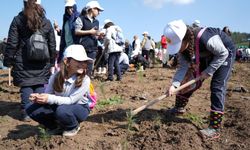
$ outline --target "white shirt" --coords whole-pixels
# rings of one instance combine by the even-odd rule
[[[91,92],[89,91],[90,87],[90,79],[86,74],[85,76],[82,82],[82,83],[81,87],[79,87],[75,88],[75,85],[76,75],[74,75],[65,81],[63,85],[63,92],[58,92],[54,91],[53,86],[55,78],[58,73],[56,73],[52,75],[49,80],[49,83],[45,91],[45,93],[47,93],[49,94],[48,99],[48,104],[54,104],[58,105],[67,104],[87,104],[88,102],[88,100],[87,95]]]
[[[119,64],[122,64],[120,63],[125,64],[129,65],[129,59],[127,54],[123,52],[122,52],[119,58]]]

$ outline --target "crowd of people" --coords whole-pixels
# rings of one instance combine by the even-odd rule
[[[201,80],[195,84],[194,88],[187,91],[183,90],[177,93],[175,105],[170,111],[172,115],[181,115],[185,112],[185,108],[191,95],[200,87],[205,79],[211,77],[211,101],[210,122],[208,128],[203,129],[199,132],[206,138],[218,138],[220,134],[220,128],[224,112],[226,85],[230,75],[236,53],[236,50],[231,38],[229,29],[223,29],[224,32],[217,28],[205,27],[201,26],[200,21],[196,19],[192,25],[187,25],[181,20],[172,21],[166,25],[160,42],[161,46],[160,50],[156,51],[156,43],[147,31],[142,33],[142,42],[137,34],[131,43],[123,38],[123,30],[114,22],[110,19],[106,19],[101,27],[97,18],[104,9],[97,1],[89,1],[82,10],[78,12],[75,0],[66,0],[62,29],[55,21],[53,25],[45,16],[45,11],[41,4],[40,0],[24,0],[24,8],[13,20],[10,26],[8,38],[4,54],[4,66],[11,68],[14,86],[20,86],[22,118],[25,121],[32,119],[40,123],[52,133],[59,133],[65,136],[75,136],[80,129],[80,123],[86,119],[90,111],[88,104],[89,100],[91,80],[96,75],[107,75],[106,81],[121,81],[123,75],[129,68],[131,63],[137,70],[142,71],[156,63],[156,56],[162,61],[163,67],[167,67],[172,66],[167,62],[172,61],[176,64],[178,59],[178,68],[173,78],[172,85],[167,88],[166,94],[172,96],[177,88],[189,80],[199,76]],[[30,61],[26,54],[30,50],[26,43],[35,31],[40,31],[46,38],[50,57],[45,61]],[[56,40],[55,36],[60,36],[60,39]]]

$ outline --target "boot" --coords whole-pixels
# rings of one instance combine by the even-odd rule
[[[174,109],[173,107],[170,111],[171,114],[176,115],[182,115],[186,112],[185,107],[188,103],[188,101],[189,99],[185,97],[178,95],[177,94],[175,104]]]
[[[223,114],[223,112],[213,111],[211,111],[210,114],[210,123],[208,128],[201,130],[200,131],[201,134],[203,138],[208,139],[215,139],[220,137],[220,130],[221,124],[223,117],[224,112]]]

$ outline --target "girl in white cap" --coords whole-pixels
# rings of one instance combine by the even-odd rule
[[[210,120],[209,127],[200,131],[203,137],[208,138],[218,138],[220,135],[220,128],[224,112],[224,106],[227,82],[229,78],[233,64],[235,56],[235,48],[234,44],[232,40],[228,35],[217,28],[213,28],[209,27],[205,28],[193,28],[185,25],[185,23],[181,20],[176,20],[167,24],[164,30],[164,35],[166,36],[168,43],[168,53],[173,54],[178,53],[179,63],[180,65],[178,69],[173,78],[172,85],[169,87],[167,92],[170,96],[174,94],[174,90],[182,84],[188,80],[190,80],[188,76],[192,76],[196,77],[201,76],[202,81],[207,78],[212,77],[210,89],[211,91],[211,103]],[[184,107],[187,105],[189,99],[193,93],[195,91],[200,87],[202,82],[198,82],[195,86],[190,87],[187,89],[177,93],[175,107],[170,111],[174,114],[182,114],[186,111]]]
[[[34,93],[30,95],[30,99],[34,102],[26,109],[28,115],[34,120],[45,126],[45,128],[49,129],[50,133],[58,134],[61,133],[65,136],[73,136],[77,134],[80,129],[80,123],[86,119],[89,114],[90,110],[88,103],[89,103],[90,85],[90,78],[86,74],[87,64],[92,62],[91,58],[87,57],[85,50],[82,45],[72,45],[67,47],[64,53],[64,57],[61,63],[61,67],[60,71],[52,75],[50,78],[48,86],[46,89],[45,93],[40,94],[38,93]]]
[[[97,1],[89,1],[83,9],[80,16],[77,18],[76,22],[76,26],[75,33],[80,39],[79,43],[85,47],[88,57],[93,58],[91,59],[95,60],[97,52],[97,36],[99,33],[99,22],[96,18],[100,13],[101,11],[105,11],[104,10]],[[92,72],[94,68],[93,67],[93,63],[90,63],[88,66],[87,73],[91,78],[92,76]]]
[[[15,86],[20,86],[21,99],[22,119],[24,121],[29,121],[30,119],[25,112],[25,109],[29,103],[29,95],[34,92],[40,93],[44,91],[44,84],[47,84],[48,80],[50,76],[50,72],[51,66],[54,66],[55,62],[56,44],[53,29],[51,22],[47,19],[45,15],[45,11],[41,5],[41,0],[24,0],[24,9],[16,16],[14,18],[10,26],[7,45],[4,56],[4,65],[12,69],[13,82]],[[28,56],[27,53],[31,48],[30,47],[29,38],[37,31],[39,31],[47,41],[48,46],[49,58],[42,61],[38,61],[32,60],[33,58]]]

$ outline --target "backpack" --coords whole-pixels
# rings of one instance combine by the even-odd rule
[[[95,106],[97,102],[97,94],[94,89],[94,87],[92,83],[90,83],[90,93],[87,95],[89,108],[92,110]]]
[[[116,33],[115,42],[120,46],[125,44],[125,41],[124,36],[120,27],[118,26],[116,26]]]
[[[30,37],[31,38],[28,38],[26,42],[27,52],[27,59],[31,61],[45,61],[49,59],[50,57],[48,46],[47,40],[45,38],[41,31],[37,30],[37,31],[33,33]]]

